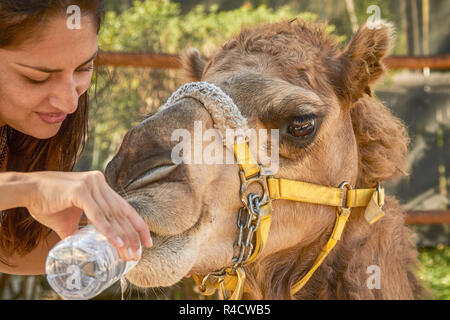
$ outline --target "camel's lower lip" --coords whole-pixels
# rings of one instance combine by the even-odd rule
[[[177,165],[173,164],[168,165],[162,165],[151,169],[133,180],[125,187],[126,191],[136,190],[144,187],[166,176],[174,170],[176,169]]]
[[[184,276],[189,273],[197,258],[198,250],[198,245],[195,238],[184,235],[170,237],[162,237],[156,236],[154,239],[154,246],[148,249],[144,249],[141,260],[126,276],[129,281],[136,286],[144,288],[157,287],[167,287],[172,285],[183,279]]]

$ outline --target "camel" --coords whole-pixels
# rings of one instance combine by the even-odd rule
[[[385,71],[382,60],[390,51],[394,28],[387,22],[362,26],[342,49],[337,41],[325,31],[325,24],[292,20],[265,24],[251,28],[243,28],[240,33],[228,41],[207,61],[194,49],[187,50],[181,59],[188,82],[204,82],[213,84],[231,98],[252,129],[279,129],[279,168],[273,177],[285,178],[335,189],[344,181],[352,188],[379,188],[380,184],[405,174],[405,164],[409,139],[404,124],[372,95],[371,86]],[[198,99],[185,97],[153,114],[127,133],[117,154],[108,165],[105,173],[109,184],[127,200],[147,222],[152,235],[154,247],[143,250],[142,259],[125,277],[134,285],[143,288],[172,286],[189,274],[198,276],[200,286],[209,282],[217,272],[231,265],[235,254],[234,244],[239,233],[236,221],[242,202],[239,192],[241,184],[238,164],[173,164],[171,152],[177,142],[170,139],[174,130],[181,128],[193,133],[195,121],[202,121],[202,131],[215,126],[210,113]],[[382,208],[384,215],[372,225],[365,220],[363,207],[352,208],[341,238],[300,290],[293,291],[292,287],[310,270],[333,231],[336,219],[336,208],[328,205],[280,199],[272,201],[271,227],[263,248],[253,262],[240,268],[245,274],[244,290],[238,298],[247,299],[420,299],[426,294],[417,276],[417,253],[412,233],[404,223],[404,212],[395,197],[386,194]],[[248,188],[258,194],[262,188],[256,185]]]

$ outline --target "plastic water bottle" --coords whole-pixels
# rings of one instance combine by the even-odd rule
[[[51,250],[48,255],[46,262],[46,268],[47,280],[52,288],[62,297],[69,300],[85,300],[90,299],[101,293],[112,285],[134,267],[139,262],[134,260],[128,261],[121,260],[117,249],[91,224],[79,230],[72,235],[58,242]],[[138,253],[140,257],[143,249],[140,247]]]

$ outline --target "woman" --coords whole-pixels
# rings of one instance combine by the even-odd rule
[[[45,273],[45,260],[48,252],[56,242],[77,230],[83,211],[94,226],[118,249],[123,260],[136,259],[139,242],[148,248],[152,245],[148,228],[143,220],[129,204],[109,187],[102,173],[97,171],[87,172],[71,172],[84,144],[87,128],[88,101],[87,92],[91,81],[94,60],[98,51],[97,36],[103,15],[103,0],[1,0],[0,5],[0,239],[0,272],[27,275]]]

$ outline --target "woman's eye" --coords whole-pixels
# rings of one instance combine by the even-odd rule
[[[89,66],[78,69],[77,72],[89,72],[93,70],[94,69],[94,65],[93,64],[89,65]]]
[[[31,83],[32,84],[42,84],[46,82],[46,80],[47,82],[49,78],[47,78],[43,80],[37,80],[27,77],[25,77],[27,81]]]
[[[301,117],[297,117],[291,120],[288,127],[288,133],[295,137],[307,138],[308,137],[315,131],[315,120],[314,116],[303,116]]]

